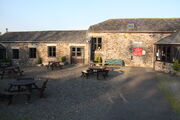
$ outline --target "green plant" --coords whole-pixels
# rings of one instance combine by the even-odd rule
[[[3,58],[5,59],[0,59],[0,62],[11,62],[11,60],[7,58]]]
[[[66,62],[66,56],[62,56],[61,58],[61,62]]]
[[[102,63],[102,58],[100,56],[96,56],[94,61],[100,63]]]
[[[172,67],[174,70],[179,71],[180,69],[180,64],[178,60],[177,60],[173,63]]]
[[[42,58],[39,57],[37,60],[37,64],[42,64]]]

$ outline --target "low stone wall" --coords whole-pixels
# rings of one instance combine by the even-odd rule
[[[155,64],[155,69],[156,71],[160,71],[168,73],[171,73],[173,71],[172,67],[172,63],[163,62],[159,61],[156,61]]]

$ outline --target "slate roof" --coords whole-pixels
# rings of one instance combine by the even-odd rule
[[[85,43],[86,41],[86,30],[79,30],[75,31],[41,31],[25,32],[10,32],[6,33],[0,37],[0,42],[61,42],[76,43]]]
[[[155,43],[156,44],[179,44],[180,46],[180,31],[177,32],[162,39]]]
[[[89,32],[171,32],[180,29],[180,18],[131,18],[129,19],[110,19],[100,23],[93,25],[89,27]],[[130,29],[126,26],[128,26],[128,24],[134,24],[134,29]]]

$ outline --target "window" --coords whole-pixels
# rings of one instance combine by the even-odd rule
[[[19,49],[12,49],[12,51],[13,57],[12,55],[13,59],[19,59]]]
[[[36,58],[36,48],[29,48],[29,58]]]
[[[92,48],[93,50],[97,50],[102,48],[102,38],[92,38]]]
[[[81,56],[81,48],[77,48],[77,56]]]
[[[48,46],[48,57],[56,57],[56,46]]]
[[[180,60],[180,54],[179,56],[180,50],[180,48],[177,46],[163,45],[158,45],[157,47],[156,56],[156,60],[166,62],[174,62],[176,60]]]
[[[128,29],[134,29],[134,24],[129,24],[127,25]]]
[[[72,50],[72,56],[74,56],[81,57],[82,55],[82,48],[78,47],[73,47]]]

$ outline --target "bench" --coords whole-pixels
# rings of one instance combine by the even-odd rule
[[[27,102],[29,103],[31,97],[31,93],[26,91],[19,92],[15,92],[3,91],[4,92],[0,92],[0,94],[1,100],[8,99],[8,104],[9,106],[12,102],[14,96],[21,95],[26,95],[27,97]]]
[[[117,65],[124,66],[125,65],[124,60],[118,59],[106,59],[105,61],[105,65]]]

